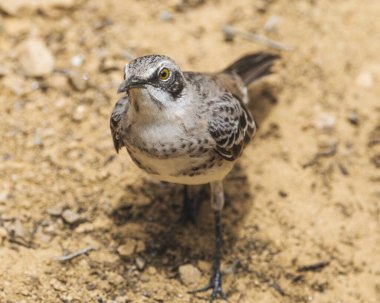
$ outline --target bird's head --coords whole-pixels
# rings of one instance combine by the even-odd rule
[[[157,55],[150,55],[148,56],[140,57],[133,60],[126,65],[124,72],[124,80],[120,85],[118,89],[118,93],[126,92],[128,95],[132,104],[136,109],[144,108],[147,110],[161,109],[167,107],[181,99],[182,94],[185,86],[185,79],[178,65],[171,59],[165,56]]]

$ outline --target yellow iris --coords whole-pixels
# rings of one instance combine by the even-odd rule
[[[165,80],[169,78],[170,74],[169,70],[166,68],[164,68],[160,71],[159,76],[161,80]]]

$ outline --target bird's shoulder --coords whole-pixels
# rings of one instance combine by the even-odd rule
[[[184,75],[187,82],[192,88],[195,91],[203,98],[210,98],[221,93],[228,92],[235,96],[244,103],[247,103],[248,97],[247,89],[242,80],[236,73],[224,73],[226,72],[210,73],[184,72]]]
[[[121,137],[122,129],[122,124],[123,118],[126,114],[128,112],[129,104],[130,104],[129,100],[128,95],[125,94],[117,101],[112,112],[110,119],[110,127],[113,140],[115,149],[118,152],[124,145],[123,141]]]

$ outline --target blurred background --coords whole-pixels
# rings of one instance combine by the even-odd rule
[[[190,295],[186,292],[207,282],[213,248],[213,227],[209,203],[201,205],[196,226],[183,227],[176,222],[181,210],[182,186],[160,183],[147,176],[133,165],[125,150],[116,156],[109,131],[109,117],[117,97],[116,90],[122,79],[124,65],[133,57],[154,53],[169,55],[185,70],[218,71],[245,53],[265,50],[281,54],[282,59],[274,68],[275,74],[252,86],[250,106],[260,124],[258,135],[226,182],[227,200],[223,221],[225,228],[223,269],[225,273],[225,288],[231,302],[356,302],[380,302],[380,85],[380,5],[379,1],[277,0],[170,0],[166,1],[98,0],[0,0],[0,261],[0,302],[204,302],[208,294]],[[56,259],[83,249],[89,252],[66,260]]]

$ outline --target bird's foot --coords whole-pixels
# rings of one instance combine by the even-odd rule
[[[206,291],[212,289],[212,291],[209,302],[212,303],[218,297],[228,302],[227,297],[222,288],[222,282],[220,270],[218,270],[211,278],[209,283],[205,286],[201,288],[194,290],[188,292],[192,294],[193,294]]]

